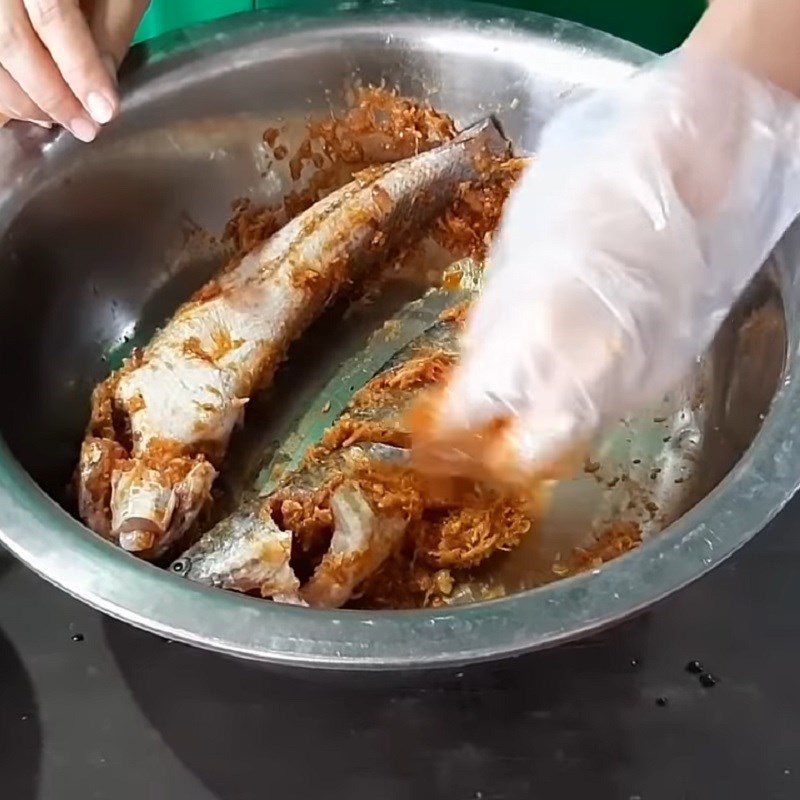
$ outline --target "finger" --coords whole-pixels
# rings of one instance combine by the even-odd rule
[[[1,107],[0,105],[0,129],[8,123],[18,118],[12,116],[8,110]],[[49,121],[33,119],[19,120],[19,121],[29,123],[48,130],[53,127],[53,123]]]
[[[11,118],[29,121],[34,121],[43,123],[48,121],[48,115],[41,110],[28,96],[6,70],[0,67],[0,105],[3,109],[4,114]]]
[[[8,123],[15,120],[26,122],[48,129],[52,128],[53,123],[51,121],[43,119],[22,119],[15,116],[10,109],[3,106],[0,101],[0,129]]]
[[[85,19],[76,0],[23,0],[34,30],[51,55],[64,80],[94,121],[101,125],[109,122],[116,112],[118,105],[116,88],[102,60]]]
[[[149,4],[149,0],[94,0],[93,3],[81,3],[99,52],[104,56],[108,56],[113,64],[114,72],[119,67],[127,52],[136,30]]]
[[[530,411],[515,420],[506,433],[506,463],[522,472],[534,473],[551,478],[563,477],[571,472],[587,455],[589,441],[596,429],[593,422],[566,411],[545,416]]]
[[[30,99],[48,116],[71,132],[77,138],[86,142],[93,140],[97,131],[97,125],[86,112],[64,80],[50,55],[34,32],[23,6],[13,0],[4,0],[0,6],[0,63]]]

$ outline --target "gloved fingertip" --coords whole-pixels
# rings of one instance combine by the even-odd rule
[[[566,415],[561,419],[548,421],[541,414],[534,416],[525,416],[515,419],[508,433],[509,447],[522,472],[548,479],[563,479],[576,474],[588,456],[592,433],[587,425],[582,425],[577,418],[571,418]]]

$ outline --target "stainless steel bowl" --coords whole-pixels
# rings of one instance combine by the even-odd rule
[[[437,3],[433,11],[419,5],[348,2],[323,21],[266,14],[247,15],[166,38],[135,54],[126,78],[123,114],[91,148],[37,129],[12,125],[0,134],[0,344],[7,386],[0,396],[0,425],[5,441],[0,457],[0,538],[9,549],[41,575],[84,601],[114,616],[164,636],[241,657],[282,664],[345,669],[424,667],[498,657],[565,641],[629,616],[713,568],[762,528],[796,490],[800,473],[798,388],[791,378],[798,359],[798,283],[791,268],[800,252],[799,231],[791,231],[731,317],[668,420],[692,422],[666,436],[647,415],[628,422],[605,457],[621,462],[639,447],[653,464],[691,464],[693,478],[676,494],[676,473],[654,472],[652,491],[673,487],[669,527],[636,551],[591,573],[474,606],[410,612],[309,611],[199,587],[133,558],[92,535],[59,506],[76,454],[92,387],[130,339],[147,338],[157,324],[219,263],[219,247],[197,235],[197,228],[219,232],[236,196],[270,197],[282,190],[278,172],[263,177],[258,145],[263,128],[281,118],[289,124],[334,102],[354,75],[369,83],[385,80],[408,94],[429,98],[464,124],[489,111],[498,113],[509,135],[523,148],[534,149],[538,130],[573,86],[599,86],[620,79],[649,54],[611,37],[549,18],[516,12],[497,18],[495,8]]]

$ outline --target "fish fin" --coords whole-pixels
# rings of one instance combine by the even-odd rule
[[[330,502],[334,518],[334,531],[328,551],[310,579],[301,591],[301,596],[310,606],[335,608],[345,604],[357,586],[379,568],[399,542],[406,528],[406,521],[396,516],[380,517],[376,514],[361,490],[357,486],[346,484],[334,492]]]
[[[490,153],[497,155],[509,154],[510,144],[503,131],[500,122],[493,114],[466,127],[454,138],[452,142],[461,142],[475,140],[481,141]]]

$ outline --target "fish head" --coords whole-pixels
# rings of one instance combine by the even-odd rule
[[[111,495],[111,532],[123,549],[151,558],[160,556],[185,535],[210,497],[211,486],[216,476],[216,471],[206,460],[197,460],[180,479],[174,481],[168,472],[148,468],[135,463],[128,469],[115,471],[112,478]]]
[[[214,527],[178,559],[172,563],[170,569],[175,574],[206,585],[246,592],[258,591],[264,596],[291,602],[296,597],[299,583],[290,565],[292,533],[280,529],[270,515],[266,505],[259,501],[247,505]]]
[[[127,458],[127,453],[116,441],[106,438],[90,437],[83,442],[76,474],[77,496],[79,514],[90,528],[105,538],[113,538],[109,509],[111,494],[111,477],[118,465]]]

